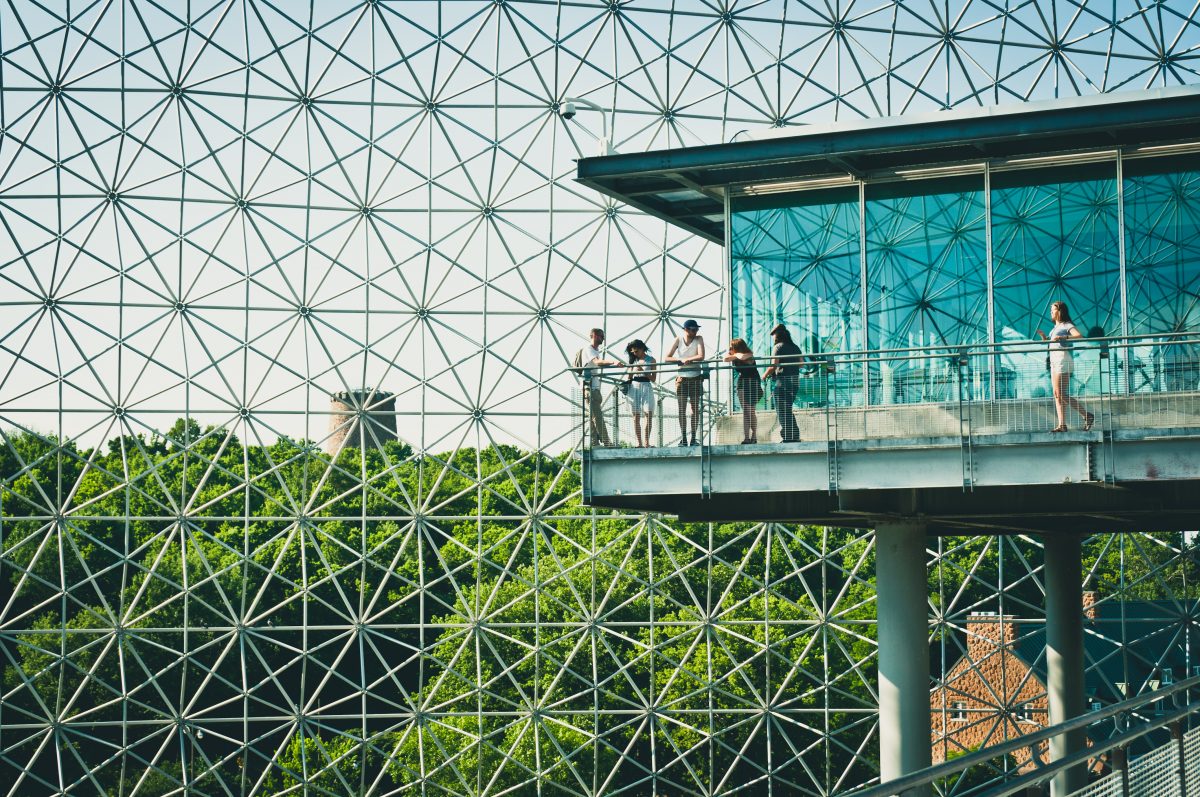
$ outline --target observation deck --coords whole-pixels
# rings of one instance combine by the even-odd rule
[[[781,390],[784,406],[758,403],[758,443],[748,443],[731,366],[709,362],[695,437],[680,442],[671,368],[663,366],[654,390],[655,425],[646,447],[631,447],[639,433],[610,373],[581,406],[584,500],[594,506],[672,513],[684,520],[781,520],[876,529],[881,775],[888,782],[929,764],[926,534],[1039,533],[1044,541],[1049,717],[1057,723],[1082,714],[1081,532],[1200,529],[1200,124],[1200,87],[1191,86],[762,132],[746,141],[582,160],[579,182],[725,247],[729,329],[768,365],[771,329],[782,323],[806,353],[798,383]],[[1072,315],[1082,336],[1071,343],[1072,374],[1052,379],[1049,345],[1028,339]],[[1055,762],[1086,754],[1081,736],[1050,742]],[[1060,797],[1079,789],[1085,773],[1077,767],[1056,777],[1051,793]],[[799,442],[781,442],[773,417],[799,427]],[[1059,418],[1054,386],[1072,401]],[[1072,431],[1051,431],[1063,420]]]
[[[771,423],[763,424],[759,445],[745,445],[730,371],[710,363],[701,446],[628,449],[632,434],[618,436],[619,448],[585,451],[585,499],[597,506],[675,513],[685,520],[788,520],[864,527],[919,516],[937,533],[1073,530],[1194,529],[1200,526],[1200,431],[1195,336],[1200,333],[1200,87],[1192,86],[765,131],[745,141],[581,160],[579,181],[726,247],[729,329],[762,358],[772,350],[766,331],[782,321],[813,359],[802,378],[794,411],[802,442],[782,444]],[[1077,344],[1071,388],[1097,417],[1088,430],[1078,416],[1065,419],[1074,431],[1050,434],[1056,423],[1045,345],[1029,343],[1055,301],[1065,301],[1088,340]],[[663,443],[678,442],[673,396],[667,395],[658,416]]]
[[[684,520],[798,520],[831,525],[872,526],[899,516],[923,516],[934,534],[1083,531],[1097,528],[1195,529],[1200,522],[1200,335],[1172,339],[1108,338],[1074,344],[1073,396],[1096,418],[1087,431],[1082,416],[1068,407],[1070,431],[1055,433],[1056,416],[1044,343],[830,354],[806,358],[793,411],[802,441],[781,443],[770,386],[756,408],[759,443],[743,445],[743,418],[728,364],[709,363],[696,446],[680,446],[673,366],[660,366],[650,447],[636,447],[634,420],[620,390],[619,367],[604,377],[605,424],[612,446],[595,445],[588,434],[583,441],[584,498],[594,506],[672,513]],[[1032,396],[1012,396],[1019,381]],[[583,404],[582,429],[593,426]]]

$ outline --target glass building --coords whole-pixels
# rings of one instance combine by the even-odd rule
[[[1049,724],[1071,721],[1084,713],[1083,532],[1132,530],[1148,523],[1182,533],[1200,523],[1200,505],[1190,501],[1200,483],[1196,297],[1200,284],[1195,213],[1200,92],[1182,89],[1031,104],[1021,109],[987,109],[759,134],[748,141],[583,161],[578,168],[581,181],[727,247],[730,330],[758,355],[755,361],[734,339],[721,363],[736,391],[711,378],[699,434],[685,435],[685,382],[676,382],[683,453],[618,447],[594,433],[583,459],[584,501],[596,506],[672,512],[687,520],[772,520],[876,528],[880,776],[885,782],[928,768],[937,708],[928,703],[929,540],[938,535],[1037,535],[1042,541]],[[1066,769],[1052,793],[1082,793],[1088,774],[1070,761],[1087,753],[1082,738],[1053,743],[1051,757]],[[783,324],[804,352],[798,374],[771,357],[775,325]],[[771,404],[761,404],[764,379],[774,379]],[[585,409],[585,419],[601,429],[607,416]]]
[[[1069,482],[1158,479],[1145,451],[1123,455],[1133,471],[1119,473],[1110,443],[1118,429],[1125,440],[1156,439],[1161,427],[1179,431],[1196,426],[1191,392],[1200,389],[1200,265],[1197,178],[1200,174],[1200,90],[1182,87],[1111,95],[763,132],[747,141],[583,160],[579,180],[725,247],[731,335],[747,341],[763,367],[774,348],[769,330],[782,323],[805,354],[794,402],[778,387],[762,406],[777,427],[755,439],[755,415],[728,381],[710,384],[713,447],[752,442],[805,442],[828,461],[812,461],[796,503],[771,515],[837,521],[822,501],[841,487],[846,468],[839,447],[909,440],[922,457],[941,439],[956,450],[937,486],[975,489],[981,474],[973,458],[983,439],[997,451],[1025,442],[1021,435],[1068,431],[1075,412],[1080,430],[1104,435],[1105,470],[1062,475]],[[625,506],[690,513],[693,490],[707,496],[723,487],[706,452],[696,484],[680,482],[637,504],[614,474],[612,493],[592,491]],[[1065,381],[1051,379],[1055,352],[1045,344],[1054,302],[1065,302],[1078,333]],[[885,467],[849,480],[857,490],[909,489]],[[765,499],[761,495],[728,509],[729,517],[759,517]],[[1026,468],[1007,474],[997,462],[988,478],[996,486],[1020,483]],[[747,481],[729,495],[779,489],[747,470]],[[1093,449],[1079,449],[1080,463],[1096,462]],[[648,471],[629,482],[650,484],[659,476]],[[797,458],[788,476],[799,486]],[[595,462],[624,458],[607,452]]]
[[[844,180],[834,187],[822,178],[813,189],[761,195],[733,195],[729,202],[729,244],[732,330],[758,352],[771,351],[770,328],[782,321],[807,353],[1003,344],[1036,338],[1036,330],[1050,330],[1049,305],[1065,300],[1077,327],[1089,337],[1148,336],[1147,341],[1200,330],[1200,156],[1180,153],[1131,156],[1112,151],[1085,157],[1048,158],[1034,165],[1026,159],[998,165],[979,163],[924,170],[945,176]],[[1049,384],[1017,354],[1000,355],[991,373],[977,375],[981,394],[1001,399],[1046,396]],[[1172,368],[1172,346],[1149,346],[1116,367],[1131,391],[1171,389],[1167,380],[1188,378]],[[932,379],[873,367],[867,396],[846,395],[844,400],[886,404],[927,400]],[[1095,374],[1078,373],[1078,382],[1086,391]]]

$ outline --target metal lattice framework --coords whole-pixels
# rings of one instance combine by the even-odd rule
[[[0,783],[6,793],[522,793],[830,793],[874,778],[873,549],[869,533],[770,524],[687,526],[659,517],[594,514],[579,505],[574,383],[563,371],[591,325],[607,326],[612,342],[640,336],[661,352],[680,318],[698,317],[714,340],[726,327],[720,250],[575,186],[573,158],[592,154],[604,129],[620,152],[714,142],[746,129],[1195,82],[1200,30],[1193,4],[1120,2],[559,2],[271,2],[264,0],[17,2],[0,8],[0,526],[5,590],[0,596]],[[1190,640],[1195,590],[1185,538],[1151,533],[1093,539],[1090,581],[1108,601],[1153,599],[1158,629],[1132,640],[1125,625],[1098,631],[1134,687],[1137,657],[1154,659]],[[942,540],[931,554],[931,613],[944,672],[966,654],[965,617],[981,609],[1037,619],[1042,601],[1036,540]],[[605,108],[566,121],[556,111],[568,96]],[[1004,696],[994,695],[996,732],[1009,726]],[[396,436],[372,412],[395,409]]]

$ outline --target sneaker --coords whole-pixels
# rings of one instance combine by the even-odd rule
[[[689,445],[686,437],[681,439],[678,445],[681,447],[686,447]]]
[[[698,444],[697,440],[696,438],[692,438],[690,442],[691,447],[692,446],[697,446]]]

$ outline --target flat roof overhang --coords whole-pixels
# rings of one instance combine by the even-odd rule
[[[785,129],[752,140],[679,149],[580,159],[576,180],[600,192],[719,244],[724,244],[724,198],[727,190],[755,186],[776,186],[776,190],[786,190],[786,184],[842,176],[867,179],[906,170],[978,162],[1174,144],[1200,140],[1200,85],[1104,94],[1087,97],[1025,103]]]

